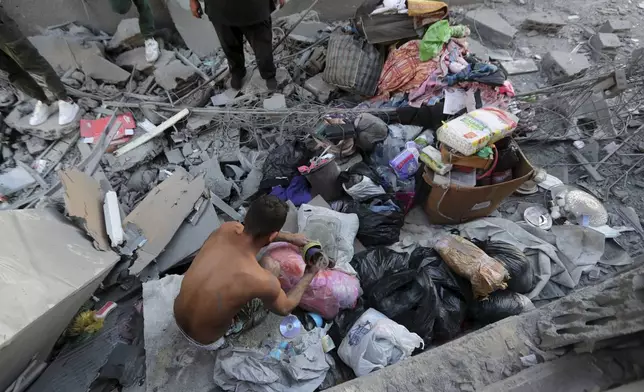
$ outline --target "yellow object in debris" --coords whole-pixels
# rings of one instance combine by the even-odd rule
[[[102,329],[104,323],[104,319],[100,319],[96,317],[96,311],[84,311],[77,316],[68,330],[68,336],[78,336],[82,334],[93,334]]]
[[[422,0],[408,0],[407,3],[409,16],[420,16],[433,13],[445,9],[445,14],[448,7],[446,3],[440,1]]]

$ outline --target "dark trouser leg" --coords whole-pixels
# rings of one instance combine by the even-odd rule
[[[10,81],[16,88],[31,97],[44,102],[49,103],[47,98],[43,90],[32,77],[15,62],[11,56],[7,55],[4,51],[0,51],[0,68],[7,73]]]
[[[110,0],[110,4],[112,9],[114,12],[122,15],[127,13],[130,9],[132,4],[132,0]]]
[[[233,26],[229,26],[221,25],[217,23],[213,23],[222,48],[226,56],[231,74],[242,78],[246,72],[243,45],[243,34],[241,28]]]
[[[272,37],[272,24],[270,19],[251,26],[244,26],[242,29],[255,54],[259,71],[262,78],[266,80],[269,79],[274,78],[276,74],[276,68],[273,60]]]
[[[139,15],[139,22],[140,28],[142,35],[146,38],[152,38],[154,34],[155,30],[154,18],[151,7],[148,0],[132,0],[137,8]]]
[[[44,102],[48,101],[42,89],[36,82],[27,72],[37,75],[43,79],[51,93],[58,99],[64,100],[68,98],[65,88],[57,74],[47,61],[20,31],[16,23],[0,8],[0,48],[5,56],[0,61],[15,72],[9,72],[13,76],[16,86],[29,95]],[[10,62],[7,58],[11,58]]]

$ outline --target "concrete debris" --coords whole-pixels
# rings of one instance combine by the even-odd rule
[[[54,113],[42,124],[35,126],[29,125],[29,120],[31,112],[25,113],[21,111],[19,107],[15,107],[5,119],[5,124],[9,127],[26,134],[31,135],[46,140],[57,140],[79,129],[79,121],[85,111],[80,110],[75,120],[65,125],[58,125],[58,113]]]
[[[597,33],[590,39],[589,44],[591,46],[593,58],[597,62],[603,58],[614,59],[617,53],[617,49],[622,46],[619,36],[615,34],[611,33]]]
[[[512,26],[496,12],[490,9],[482,8],[467,12],[465,16],[464,23],[470,27],[472,33],[478,34],[480,40],[486,43],[491,43],[503,47],[510,47],[517,32],[517,30]]]
[[[55,68],[62,70],[67,70],[71,68],[82,70],[85,75],[90,78],[112,83],[126,82],[131,74],[105,58],[100,46],[97,42],[93,42],[82,44],[78,41],[68,38],[60,36],[46,35],[48,36],[39,36],[29,37],[30,41],[38,50],[43,57]]]
[[[578,53],[570,53],[562,51],[552,51],[545,54],[541,63],[542,69],[546,74],[551,82],[557,84],[569,81],[578,76],[582,75],[590,66],[588,59],[585,55]]]
[[[151,169],[143,165],[137,168],[131,175],[129,179],[127,180],[126,187],[134,191],[141,192],[147,192],[154,186],[158,171],[155,169]]]
[[[13,194],[35,184],[37,182],[24,167],[18,166],[0,174],[0,194],[6,196]]]
[[[164,151],[166,158],[168,161],[168,163],[175,164],[180,164],[184,162],[184,155],[183,155],[181,150],[177,148],[172,150],[166,149]]]
[[[154,138],[135,148],[117,157],[112,154],[106,154],[104,158],[105,158],[112,172],[119,172],[131,169],[138,165],[148,162],[160,154],[164,149],[168,142],[163,138]],[[129,143],[136,141],[136,138],[144,137],[146,135],[139,135]]]
[[[221,163],[225,163],[238,161],[238,155],[240,139],[240,133],[239,129],[227,129],[219,128],[200,135],[196,140],[197,145],[200,146],[200,151],[205,151],[208,149],[212,149],[211,156],[216,157]],[[202,148],[201,146],[207,142],[209,143],[208,147]]]
[[[43,151],[47,148],[48,144],[45,140],[38,137],[33,136],[25,140],[25,144],[27,149],[30,154],[35,155]]]
[[[70,218],[80,224],[94,241],[97,249],[105,251],[110,249],[110,242],[107,234],[105,218],[103,208],[104,193],[101,189],[99,183],[90,176],[76,169],[69,169],[60,172],[60,178],[64,188],[64,197],[67,214]]]
[[[190,156],[194,151],[191,143],[190,142],[186,142],[182,147],[182,154],[187,157],[188,156]]]
[[[610,19],[603,24],[600,28],[598,32],[601,33],[612,33],[620,35],[629,33],[632,27],[632,23],[630,21],[623,19]]]
[[[205,187],[221,198],[224,199],[230,196],[232,187],[232,181],[227,180],[223,174],[216,156],[205,162],[197,166],[190,167],[190,174],[194,176],[203,175],[205,182]]]
[[[264,98],[263,105],[264,109],[269,110],[277,110],[286,109],[287,107],[285,97],[283,94],[275,94],[269,98],[265,99]]]
[[[320,32],[326,31],[330,28],[326,23],[318,22],[313,22],[303,21],[295,27],[288,38],[299,42],[308,43],[315,43],[319,38]]]
[[[321,103],[327,103],[330,99],[333,93],[337,92],[338,88],[330,84],[323,80],[322,74],[318,74],[308,79],[304,84],[304,88],[310,92],[315,95],[317,101]]]
[[[467,38],[468,46],[468,50],[477,57],[481,60],[488,63],[490,59],[489,54],[489,50],[484,46],[477,40],[470,37]]]
[[[269,92],[266,86],[266,82],[262,78],[257,69],[254,70],[249,79],[245,84],[241,91],[243,95],[256,95]],[[292,81],[292,79],[286,68],[278,67],[276,73],[276,79],[278,83],[278,89],[282,88],[288,84]]]
[[[187,47],[198,56],[203,59],[216,53],[220,48],[220,44],[215,29],[205,13],[204,13],[200,19],[194,18],[188,6],[188,2],[176,0],[168,0],[166,4],[175,27],[183,39]]]
[[[229,88],[223,92],[215,95],[211,97],[211,101],[214,106],[224,106],[232,102],[235,98],[239,92],[231,88]]]
[[[175,56],[174,52],[164,50],[160,50],[160,55],[158,59],[155,63],[148,63],[145,57],[145,47],[140,47],[125,52],[121,54],[115,59],[115,63],[119,66],[130,71],[134,69],[138,71],[146,71],[163,67],[170,63],[173,60],[175,60]]]
[[[510,75],[515,75],[520,74],[531,73],[539,71],[537,64],[531,59],[517,59],[519,60],[507,61],[501,61],[501,65],[506,72]]]
[[[488,50],[489,59],[491,60],[504,61],[511,61],[514,59],[513,58],[509,51],[502,49],[496,49],[492,50]]]
[[[131,274],[137,274],[164,250],[183,221],[191,211],[196,201],[204,191],[204,180],[202,176],[191,180],[189,174],[181,168],[177,168],[173,174],[149,193],[145,198],[124,220],[124,224],[133,223],[142,230],[147,240],[140,249],[136,251],[137,258],[129,270]],[[158,219],[163,216],[163,220]]]
[[[557,12],[551,11],[549,12],[535,12],[530,14],[523,23],[522,27],[528,30],[535,30],[548,33],[560,31],[568,22]]]
[[[138,18],[130,18],[121,20],[111,40],[107,43],[107,49],[129,48],[143,45],[144,39],[141,33]]]
[[[154,73],[155,81],[162,87],[167,90],[173,90],[177,88],[179,84],[187,81],[196,74],[195,69],[184,64],[181,60],[175,59],[162,67],[155,69]]]

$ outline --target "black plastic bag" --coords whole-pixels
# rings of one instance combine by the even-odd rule
[[[341,341],[349,331],[353,325],[366,310],[363,298],[359,297],[355,307],[352,309],[341,309],[334,319],[334,323],[329,330],[329,334],[336,343]]]
[[[427,342],[431,341],[433,334],[434,321],[437,310],[437,296],[435,288],[429,273],[426,269],[409,268],[409,259],[406,254],[393,251],[384,247],[378,247],[355,254],[351,264],[358,273],[363,291],[366,307],[372,307],[420,336]]]
[[[409,264],[410,268],[415,270],[419,269],[429,274],[434,284],[438,300],[437,312],[433,330],[433,336],[435,340],[443,341],[452,339],[460,334],[462,330],[462,325],[467,313],[467,302],[471,300],[472,296],[471,284],[466,280],[454,274],[440,257],[437,252],[429,248],[418,247],[411,253]]]
[[[358,215],[360,225],[357,233],[357,237],[360,242],[367,247],[376,246],[385,246],[393,244],[399,240],[400,230],[404,223],[404,212],[396,202],[399,211],[391,211],[375,212],[370,209],[370,205],[384,203],[389,199],[378,197],[373,199],[368,203],[361,203],[357,202],[344,204],[342,212],[347,213],[354,213]]]
[[[486,299],[474,302],[470,304],[468,311],[469,318],[480,324],[487,325],[511,316],[520,314],[526,311],[534,309],[532,302],[524,295],[508,290],[502,290],[491,293]]]
[[[510,279],[508,282],[508,290],[524,294],[529,292],[535,287],[533,268],[532,263],[528,260],[523,252],[513,245],[504,242],[496,241],[481,242],[477,244],[485,253],[499,261],[506,269],[510,275]]]
[[[291,178],[298,174],[297,168],[302,165],[306,164],[308,156],[307,152],[302,146],[297,143],[284,143],[273,150],[267,157],[262,169],[263,177],[260,188],[272,187],[265,184],[274,182],[274,179],[285,178],[287,185]]]
[[[406,254],[393,251],[385,247],[378,247],[360,252],[354,255],[351,264],[358,274],[363,291],[385,276],[391,274],[408,269],[408,258]]]

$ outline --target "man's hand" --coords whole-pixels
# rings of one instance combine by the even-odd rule
[[[190,6],[192,13],[193,16],[200,19],[203,14],[202,8],[200,3],[199,0],[190,0]]]
[[[294,233],[280,232],[274,240],[276,242],[287,242],[296,246],[300,247],[304,247],[304,246],[311,241],[302,233]]]
[[[306,265],[304,276],[310,275],[314,278],[319,271],[320,271],[320,267],[316,264],[312,265]]]

